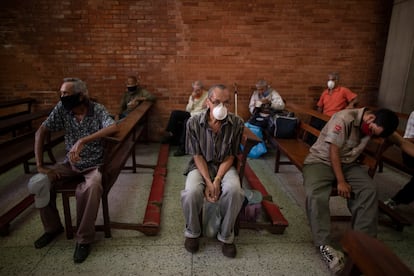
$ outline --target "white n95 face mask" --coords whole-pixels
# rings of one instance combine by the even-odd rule
[[[333,89],[335,85],[335,81],[331,80],[330,79],[327,83],[327,85],[329,89]]]
[[[213,117],[217,120],[222,120],[226,118],[227,114],[227,109],[221,102],[218,106],[214,107],[213,112]]]

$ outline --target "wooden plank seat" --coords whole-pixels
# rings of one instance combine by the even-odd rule
[[[2,153],[2,158],[0,158],[0,173],[3,173],[23,163],[25,173],[30,173],[29,165],[35,164],[28,161],[34,157],[34,146],[35,136],[34,132],[32,132],[7,141],[0,144],[0,148]],[[34,201],[33,195],[28,195],[9,210],[0,216],[0,235],[8,235],[10,223],[12,221],[32,204]],[[51,163],[56,163],[56,160],[52,150],[55,146],[63,142],[64,136],[62,132],[57,132],[48,136],[45,142],[44,150],[48,155]]]
[[[136,172],[136,167],[141,167],[141,165],[136,163],[135,156],[135,147],[139,140],[146,130],[148,113],[152,105],[152,102],[143,102],[125,118],[118,123],[119,131],[112,136],[103,138],[104,152],[104,161],[100,168],[102,175],[102,184],[103,188],[102,201],[103,225],[95,225],[96,231],[104,231],[106,237],[111,237],[111,228],[135,230],[140,231],[147,235],[155,235],[159,230],[159,214],[162,203],[162,197],[164,181],[166,174],[166,160],[165,153],[167,152],[162,146],[160,152],[159,159],[156,165],[143,165],[143,167],[150,168],[154,168],[153,189],[150,193],[149,202],[147,208],[146,216],[143,224],[127,223],[120,223],[111,221],[109,215],[108,195],[112,187],[116,181],[121,171],[126,168]],[[69,198],[75,195],[76,187],[83,179],[77,179],[58,184],[56,191],[62,194],[63,205],[65,220],[66,235],[68,239],[73,238],[73,233],[77,230],[72,224],[71,212],[69,202]],[[132,154],[132,166],[125,166],[127,160]]]
[[[396,254],[382,242],[361,232],[351,230],[345,233],[341,240],[341,244],[347,255],[345,266],[340,275],[345,276],[355,276],[360,275],[371,276],[390,275],[388,276],[401,275],[414,275],[414,273],[406,264],[401,261]]]
[[[275,147],[275,173],[278,173],[281,165],[295,165],[298,170],[302,171],[304,165],[304,161],[309,152],[310,147],[307,143],[307,138],[310,134],[318,138],[320,131],[309,124],[305,120],[313,116],[318,116],[317,118],[324,120],[329,120],[328,116],[310,110],[306,108],[290,107],[290,111],[294,112],[301,117],[300,123],[299,123],[296,137],[288,139],[281,139],[271,136],[267,138]],[[382,153],[386,144],[384,139],[380,138],[371,139],[370,143],[374,143],[375,152],[364,151],[361,155],[358,161],[367,167],[368,173],[371,177],[374,177]],[[393,210],[384,205],[380,200],[379,203],[379,210],[388,216],[391,220],[389,225],[400,231],[406,226],[411,225],[409,221]],[[332,216],[332,218],[338,220],[349,219],[349,216]],[[332,189],[331,196],[338,196],[335,184]],[[287,157],[287,161],[281,160],[281,154]]]

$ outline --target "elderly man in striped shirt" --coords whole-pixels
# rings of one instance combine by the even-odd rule
[[[190,118],[187,123],[186,149],[188,154],[193,156],[185,173],[187,175],[185,188],[181,193],[181,202],[186,223],[184,244],[187,251],[194,253],[199,250],[199,238],[201,234],[199,215],[205,199],[209,202],[218,204],[220,223],[217,234],[217,238],[222,244],[222,251],[223,255],[233,259],[236,255],[236,248],[234,242],[234,225],[244,200],[244,192],[241,186],[237,170],[234,166],[234,160],[238,152],[243,131],[243,123],[242,119],[226,111],[230,103],[230,93],[224,85],[214,85],[209,89],[207,102],[207,110]]]

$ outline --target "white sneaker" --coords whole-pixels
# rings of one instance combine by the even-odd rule
[[[384,200],[384,204],[388,206],[389,208],[393,210],[397,207],[397,203],[393,200],[391,198],[387,199],[385,202]]]
[[[327,245],[321,245],[319,248],[322,258],[325,262],[330,270],[335,274],[340,271],[344,268],[344,257],[343,253],[332,248],[331,246]]]

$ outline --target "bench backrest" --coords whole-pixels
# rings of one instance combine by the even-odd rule
[[[0,103],[0,120],[14,117],[22,114],[26,114],[31,113],[32,104],[36,101],[34,98],[20,98],[22,99],[17,99]]]
[[[135,110],[129,113],[127,117],[117,123],[119,130],[112,136],[103,138],[104,150],[104,162],[101,168],[103,186],[105,191],[109,191],[109,190],[115,182],[120,172],[123,168],[127,160],[131,156],[131,151],[135,145],[146,124],[145,120],[146,120],[148,112],[153,103],[151,102],[145,101],[138,106]]]

